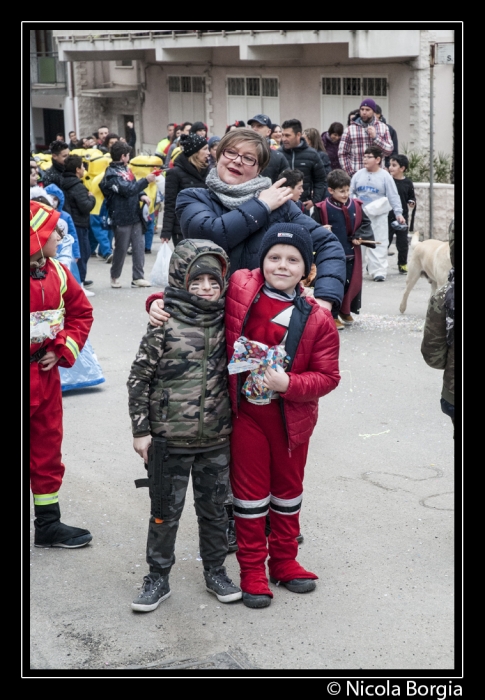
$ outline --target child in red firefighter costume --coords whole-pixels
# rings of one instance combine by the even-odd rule
[[[271,582],[283,585],[291,591],[302,593],[314,590],[317,575],[303,568],[296,560],[304,473],[309,441],[318,418],[318,399],[336,388],[340,380],[338,360],[339,338],[330,311],[319,306],[312,298],[301,296],[301,280],[309,274],[313,257],[311,237],[303,227],[290,223],[277,223],[268,228],[260,248],[260,269],[237,271],[231,276],[226,304],[226,333],[229,360],[233,355],[234,343],[240,336],[271,346],[283,344],[289,360],[285,371],[279,372],[269,366],[264,375],[264,386],[275,393],[267,405],[254,404],[241,392],[246,374],[230,374],[230,392],[234,416],[231,440],[231,477],[237,538],[239,549],[236,555],[240,566],[244,605],[258,609],[268,606],[273,596],[266,574],[266,560],[269,554],[268,568]],[[267,540],[265,533],[266,514],[270,511],[271,531]]]
[[[88,530],[69,526],[61,522],[58,495],[65,468],[62,462],[61,449],[63,431],[62,420],[62,396],[58,364],[67,368],[74,364],[88,336],[93,320],[92,307],[83,290],[68,269],[55,259],[57,245],[61,237],[56,225],[61,213],[39,202],[30,201],[30,323],[31,329],[30,360],[30,481],[34,499],[35,517],[35,546],[73,548],[84,546],[93,539]]]

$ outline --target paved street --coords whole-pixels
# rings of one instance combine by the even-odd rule
[[[409,298],[407,312],[402,316],[398,309],[406,278],[398,274],[395,254],[386,283],[364,282],[362,312],[354,327],[341,331],[341,381],[338,389],[320,401],[320,420],[310,443],[301,520],[304,541],[299,551],[300,563],[319,574],[316,592],[301,596],[273,586],[274,598],[270,608],[252,611],[239,602],[225,605],[206,592],[198,550],[196,519],[189,492],[177,539],[176,562],[170,578],[172,596],[147,615],[132,612],[130,605],[146,572],[145,547],[149,508],[147,489],[135,489],[133,480],[144,475],[143,463],[133,450],[127,403],[126,379],[148,319],[143,303],[151,289],[130,289],[131,257],[126,260],[119,290],[109,287],[109,265],[91,258],[87,278],[94,280],[94,322],[90,338],[106,378],[104,385],[64,395],[64,460],[67,472],[60,494],[61,518],[68,524],[88,527],[93,534],[92,544],[78,551],[33,548],[33,506],[30,515],[30,657],[32,670],[90,671],[124,669],[169,675],[235,669],[232,673],[277,675],[280,670],[313,671],[319,676],[371,670],[377,675],[396,669],[430,672],[454,668],[454,447],[452,423],[440,410],[442,372],[429,368],[421,357],[420,346],[430,284],[420,279]],[[237,558],[231,553],[225,561],[230,575],[238,582]],[[153,254],[147,257],[147,279],[160,243],[156,235]]]

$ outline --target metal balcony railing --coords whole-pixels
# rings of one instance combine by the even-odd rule
[[[42,54],[34,53],[30,54],[30,62],[31,80],[32,84],[66,84],[66,63],[58,60],[58,52],[46,52]]]

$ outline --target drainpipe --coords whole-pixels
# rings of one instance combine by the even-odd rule
[[[74,130],[79,138],[81,138],[80,134],[79,134],[76,116],[75,95],[73,64],[71,61],[67,62],[68,85],[69,99],[70,99],[72,115],[73,125],[72,130]]]

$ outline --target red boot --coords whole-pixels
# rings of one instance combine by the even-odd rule
[[[270,582],[280,584],[295,592],[307,592],[315,588],[315,583],[311,580],[318,579],[317,575],[304,569],[296,560],[298,549],[298,544],[296,540],[300,530],[299,525],[299,514],[291,515],[283,515],[275,511],[271,511],[271,531],[268,541],[270,559],[268,563],[270,575]]]
[[[241,518],[236,515],[235,519],[238,548],[236,555],[240,568],[240,585],[243,592],[243,603],[249,607],[265,607],[270,604],[273,594],[269,588],[265,565],[268,552],[265,533],[265,517],[251,518]]]

